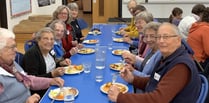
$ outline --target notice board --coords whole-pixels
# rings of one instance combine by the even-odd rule
[[[13,17],[20,16],[24,14],[29,13],[32,11],[31,6],[31,0],[10,0],[10,5],[11,17]]]

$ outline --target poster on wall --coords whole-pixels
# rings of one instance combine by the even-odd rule
[[[38,6],[41,7],[50,5],[50,0],[38,0]]]
[[[10,0],[10,7],[11,17],[15,17],[23,15],[27,13],[30,13],[32,11],[31,6],[31,0],[20,0],[22,1],[18,0]]]

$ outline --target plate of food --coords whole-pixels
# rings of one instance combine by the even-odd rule
[[[119,63],[112,63],[114,64],[110,64],[110,68],[113,70],[119,71],[123,69],[124,65],[125,64]]]
[[[115,31],[114,33],[118,35],[122,35],[120,31]]]
[[[62,89],[64,90],[59,89],[61,88],[55,88],[57,89],[50,90],[49,95],[48,93],[49,98],[56,100],[63,101],[64,100],[64,96],[67,95],[74,95],[74,97],[78,96],[79,92],[78,89],[71,87],[63,87]]]
[[[98,40],[92,39],[90,40],[84,40],[83,43],[90,44],[94,44],[98,43]]]
[[[117,50],[113,50],[112,53],[112,54],[116,55],[120,55],[118,56],[122,55],[122,53],[126,50],[122,49],[115,49]]]
[[[78,52],[80,54],[90,54],[95,52],[95,49],[89,48],[81,48],[83,49],[79,49]]]
[[[108,93],[109,89],[113,84],[112,82],[108,82],[108,83],[103,84],[100,88],[101,91],[106,94]],[[114,83],[114,85],[116,85],[120,90],[120,92],[124,93],[128,92],[128,87],[125,85],[121,83]]]
[[[124,38],[113,38],[113,41],[118,42],[124,42],[123,39]]]
[[[101,34],[101,31],[98,29],[91,29],[93,30],[87,33],[90,34],[97,35]]]
[[[64,67],[65,69],[65,74],[76,74],[80,73],[84,70],[83,65],[72,65]]]

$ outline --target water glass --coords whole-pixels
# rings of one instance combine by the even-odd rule
[[[110,43],[108,43],[108,49],[111,50],[112,50],[112,42]]]
[[[97,46],[96,51],[95,65],[97,69],[104,69],[105,67],[106,53],[106,46]]]
[[[91,62],[84,62],[83,65],[84,69],[84,73],[90,73],[91,69]]]
[[[103,81],[104,73],[104,69],[97,69],[97,67],[95,71],[96,73],[95,78],[96,82],[102,82]]]

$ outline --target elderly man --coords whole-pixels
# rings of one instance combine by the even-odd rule
[[[144,103],[170,103],[168,102],[175,103],[196,103],[197,100],[200,92],[201,86],[201,81],[195,64],[190,56],[183,46],[181,46],[181,37],[179,36],[179,32],[176,26],[169,23],[164,23],[159,27],[156,38],[157,40],[157,44],[162,54],[162,58],[159,63],[156,64],[154,70],[149,78],[137,77],[132,75],[132,74],[129,70],[125,68],[121,71],[121,75],[127,82],[131,83],[136,87],[144,90],[146,92],[142,94],[138,94],[126,93],[124,94],[119,92],[119,90],[115,85],[111,86],[109,91],[108,92],[108,96],[111,101],[119,103],[139,103],[137,102]]]

